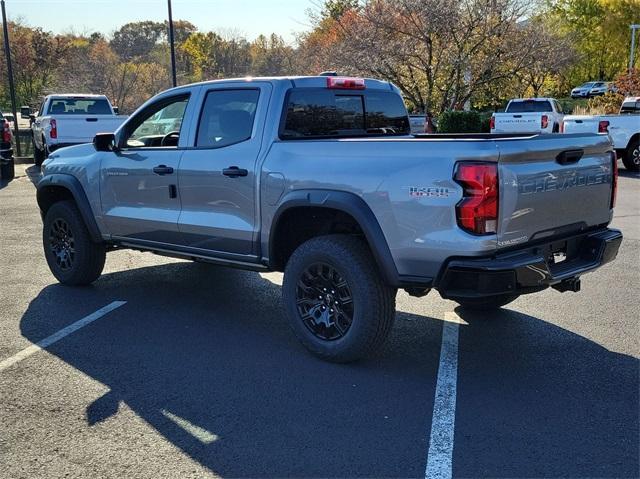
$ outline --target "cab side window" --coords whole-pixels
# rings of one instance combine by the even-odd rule
[[[177,147],[185,111],[189,99],[188,94],[161,100],[142,111],[128,124],[124,140],[125,148],[156,147]]]
[[[259,96],[259,89],[239,89],[237,90],[216,90],[208,92],[204,103],[199,121],[195,147],[218,148],[233,145],[247,140],[251,138]]]

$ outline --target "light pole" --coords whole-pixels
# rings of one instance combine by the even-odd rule
[[[630,24],[631,34],[631,43],[630,52],[629,71],[633,70],[634,64],[635,44],[636,30],[640,28],[640,24],[632,24],[631,26]]]
[[[174,34],[174,30],[172,17],[172,13],[171,0],[168,0],[168,7],[169,39],[171,55],[172,79],[173,88],[177,86],[176,63],[175,55]]]
[[[0,0],[2,16],[3,26],[4,43],[5,55],[7,63],[7,69],[12,107],[12,111],[14,118],[15,144],[18,158],[21,156],[21,151],[19,137],[19,132],[17,111],[15,93],[13,73],[9,40],[8,26],[7,24],[5,6],[5,0]]]

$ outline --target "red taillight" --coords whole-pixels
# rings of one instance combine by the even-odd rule
[[[495,117],[493,116],[491,116],[490,121],[490,129],[493,130],[495,129]]]
[[[560,133],[564,133],[564,122],[563,120],[560,124],[559,131]]]
[[[542,129],[546,129],[548,125],[548,116],[546,115],[542,115],[541,118],[541,127]]]
[[[329,76],[327,79],[327,88],[334,89],[344,89],[361,90],[365,89],[365,80],[361,78],[343,77],[333,76]]]
[[[463,186],[463,198],[456,207],[456,213],[458,224],[461,228],[475,234],[489,234],[497,232],[498,214],[498,172],[496,164],[480,163],[459,163],[454,177],[455,181]]]
[[[598,133],[608,133],[609,121],[604,120],[600,120],[598,124]]]
[[[50,134],[49,132],[50,138],[55,139],[57,138],[57,123],[55,119],[51,119],[50,122]]]
[[[617,194],[618,174],[617,154],[614,150],[612,153],[611,151],[612,163],[612,190],[610,206],[612,210],[615,207]]]
[[[8,121],[4,120],[3,122],[2,133],[2,141],[8,143],[12,142],[11,141],[11,134],[10,125]]]

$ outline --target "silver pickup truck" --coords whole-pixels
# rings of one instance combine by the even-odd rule
[[[525,294],[552,287],[560,291],[579,291],[581,275],[615,259],[622,237],[619,231],[607,228],[613,214],[617,176],[615,157],[608,137],[594,134],[558,135],[411,135],[408,116],[398,89],[387,81],[323,76],[224,80],[182,86],[162,93],[145,103],[113,134],[98,134],[93,143],[58,150],[45,162],[36,195],[44,222],[43,241],[46,258],[54,277],[66,285],[84,285],[100,277],[107,251],[126,248],[257,271],[284,271],[283,305],[294,333],[310,351],[327,360],[345,362],[364,357],[383,343],[394,321],[396,289],[401,288],[418,297],[434,290],[468,308],[498,308]],[[181,118],[179,130],[157,133],[153,124],[166,108]]]

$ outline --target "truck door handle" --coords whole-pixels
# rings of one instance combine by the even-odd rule
[[[578,162],[584,154],[584,150],[580,149],[574,150],[567,150],[563,151],[556,156],[556,161],[560,164],[564,165]]]
[[[165,165],[159,165],[155,167],[154,166],[153,171],[154,173],[163,176],[161,175],[172,174],[174,171],[174,169]]]
[[[236,166],[231,166],[222,170],[222,174],[229,177],[234,177],[247,176],[248,174],[248,170],[246,169],[242,169]]]

